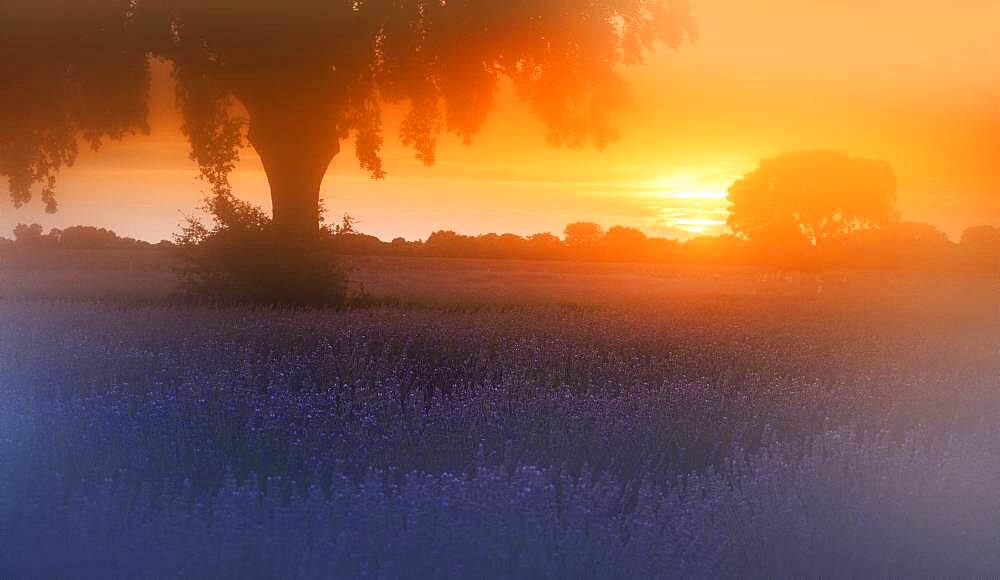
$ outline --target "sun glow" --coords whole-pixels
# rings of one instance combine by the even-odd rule
[[[728,188],[735,177],[730,177],[727,172],[716,170],[684,171],[668,177],[659,179],[650,185],[651,199],[657,210],[654,227],[669,237],[687,238],[704,235],[717,235],[725,232],[728,216]]]
[[[708,218],[682,218],[671,221],[676,228],[691,234],[698,235],[706,234],[714,231],[726,225],[728,221]]]
[[[727,224],[728,214],[728,203],[725,196],[707,194],[698,196],[684,195],[680,196],[676,195],[667,196],[669,203],[662,206],[659,213],[662,224],[674,230],[681,236],[716,235],[724,232]]]
[[[727,193],[714,191],[680,191],[678,192],[664,192],[662,196],[670,199],[685,200],[719,200],[727,198]]]

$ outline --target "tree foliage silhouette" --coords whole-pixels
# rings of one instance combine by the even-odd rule
[[[590,251],[597,247],[605,233],[602,227],[598,224],[590,222],[575,222],[567,225],[564,230],[564,235],[567,245],[572,249],[579,252],[585,252]]]
[[[118,139],[128,134],[148,131],[146,122],[149,79],[147,51],[138,35],[130,2],[123,0],[78,0],[55,2],[34,2],[26,0],[8,0],[0,3],[0,168],[0,175],[7,176],[12,204],[19,206],[31,200],[33,187],[40,184],[42,201],[50,213],[56,210],[55,186],[57,173],[76,159],[80,137],[96,150],[105,138]]]
[[[695,32],[686,0],[312,0],[59,0],[55,2],[12,0],[0,3],[0,172],[9,179],[13,204],[27,203],[37,185],[48,210],[55,211],[55,176],[76,159],[78,137],[97,148],[103,141],[145,131],[151,56],[172,61],[184,131],[191,142],[193,158],[217,194],[229,192],[228,177],[247,143],[260,155],[270,184],[275,228],[284,239],[316,237],[319,229],[318,194],[323,175],[345,140],[352,137],[359,164],[376,178],[384,176],[382,106],[386,102],[410,104],[398,136],[427,164],[434,163],[437,138],[446,131],[470,141],[482,126],[503,79],[510,79],[518,94],[545,123],[552,144],[576,146],[590,142],[600,147],[617,138],[608,114],[627,103],[626,85],[615,67],[622,63],[638,63],[659,41],[675,47]]]
[[[780,244],[806,243],[815,246],[857,230],[883,227],[898,219],[895,209],[897,181],[890,166],[884,162],[851,157],[843,151],[814,150],[784,154],[761,162],[759,167],[735,183],[729,190],[730,212],[729,225],[736,234],[752,241],[767,241]]]
[[[1000,227],[986,226],[971,227],[965,230],[961,239],[961,246],[975,267],[1000,273]]]

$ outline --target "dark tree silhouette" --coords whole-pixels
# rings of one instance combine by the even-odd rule
[[[625,84],[615,65],[639,62],[659,41],[675,47],[695,31],[684,0],[287,0],[7,0],[0,5],[0,173],[8,178],[15,206],[30,201],[33,186],[41,184],[41,196],[50,212],[55,210],[55,175],[75,160],[79,136],[96,148],[103,140],[145,131],[151,56],[173,62],[183,126],[202,174],[219,194],[228,191],[227,177],[245,144],[251,145],[261,157],[271,187],[274,227],[284,239],[313,239],[319,231],[319,185],[344,140],[353,137],[359,164],[377,178],[383,176],[381,107],[384,102],[410,103],[399,137],[427,164],[434,163],[436,138],[446,130],[470,141],[485,121],[502,79],[507,79],[547,126],[549,140],[556,145],[608,144],[616,136],[607,116],[626,102]]]
[[[941,269],[950,263],[952,267],[957,266],[954,253],[956,246],[948,239],[947,235],[929,224],[901,221],[877,230],[858,230],[837,239],[827,249],[830,254],[821,258],[839,267],[858,268],[882,268],[908,270],[932,270]]]
[[[533,259],[561,259],[565,257],[565,248],[561,239],[557,236],[549,232],[532,234],[528,239],[528,255]]]
[[[44,245],[45,239],[44,230],[40,224],[18,224],[13,231],[15,243],[21,246],[28,247],[38,247]]]
[[[80,136],[96,150],[103,140],[149,130],[146,123],[149,74],[147,50],[139,38],[131,2],[124,0],[69,0],[46,2],[23,0],[0,1],[0,176],[8,177],[11,200],[17,207],[31,200],[33,187],[40,184],[42,201],[50,213],[56,210],[55,177],[60,169],[75,162]]]
[[[751,241],[767,241],[781,244],[796,243],[801,239],[814,246],[856,230],[884,227],[898,219],[895,209],[897,181],[890,166],[884,162],[851,157],[846,152],[814,150],[786,154],[762,161],[758,168],[737,181],[729,190],[730,210],[729,225],[736,234]]]
[[[604,233],[603,229],[599,224],[588,222],[578,222],[569,224],[564,228],[564,236],[566,244],[575,254],[593,254],[598,248]]]
[[[59,231],[58,236],[59,246],[65,248],[88,249],[104,249],[126,246],[126,241],[111,230],[89,226],[72,226]]]
[[[20,247],[74,250],[134,249],[152,247],[150,243],[127,237],[120,237],[112,230],[90,226],[71,226],[64,229],[52,228],[48,234],[44,234],[41,224],[18,224],[14,229],[15,245]]]
[[[970,227],[964,231],[961,240],[961,248],[974,268],[992,271],[1000,272],[1000,227],[986,226]]]
[[[648,237],[642,232],[634,228],[629,228],[621,226],[612,226],[603,236],[602,241],[607,260],[624,259],[635,261],[645,261],[648,257],[651,249]]]

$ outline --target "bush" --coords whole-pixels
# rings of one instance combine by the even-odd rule
[[[213,222],[210,226],[195,218],[189,218],[175,242],[182,264],[178,269],[182,293],[189,298],[219,303],[249,303],[265,305],[340,306],[347,300],[347,274],[338,263],[330,247],[319,239],[309,243],[284,238],[275,231],[271,220],[260,208],[239,200],[230,194],[220,194],[206,200],[205,210],[212,216]]]

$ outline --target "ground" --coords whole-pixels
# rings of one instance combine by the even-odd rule
[[[350,311],[210,308],[172,300],[173,276],[165,256],[151,252],[47,253],[0,253],[0,447],[8,467],[0,477],[0,534],[6,537],[0,568],[14,577],[434,577],[559,578],[654,577],[972,577],[998,570],[1000,475],[994,456],[1000,445],[1000,288],[990,278],[909,276],[882,272],[795,274],[734,268],[409,259],[354,259],[352,280],[374,299]]]

